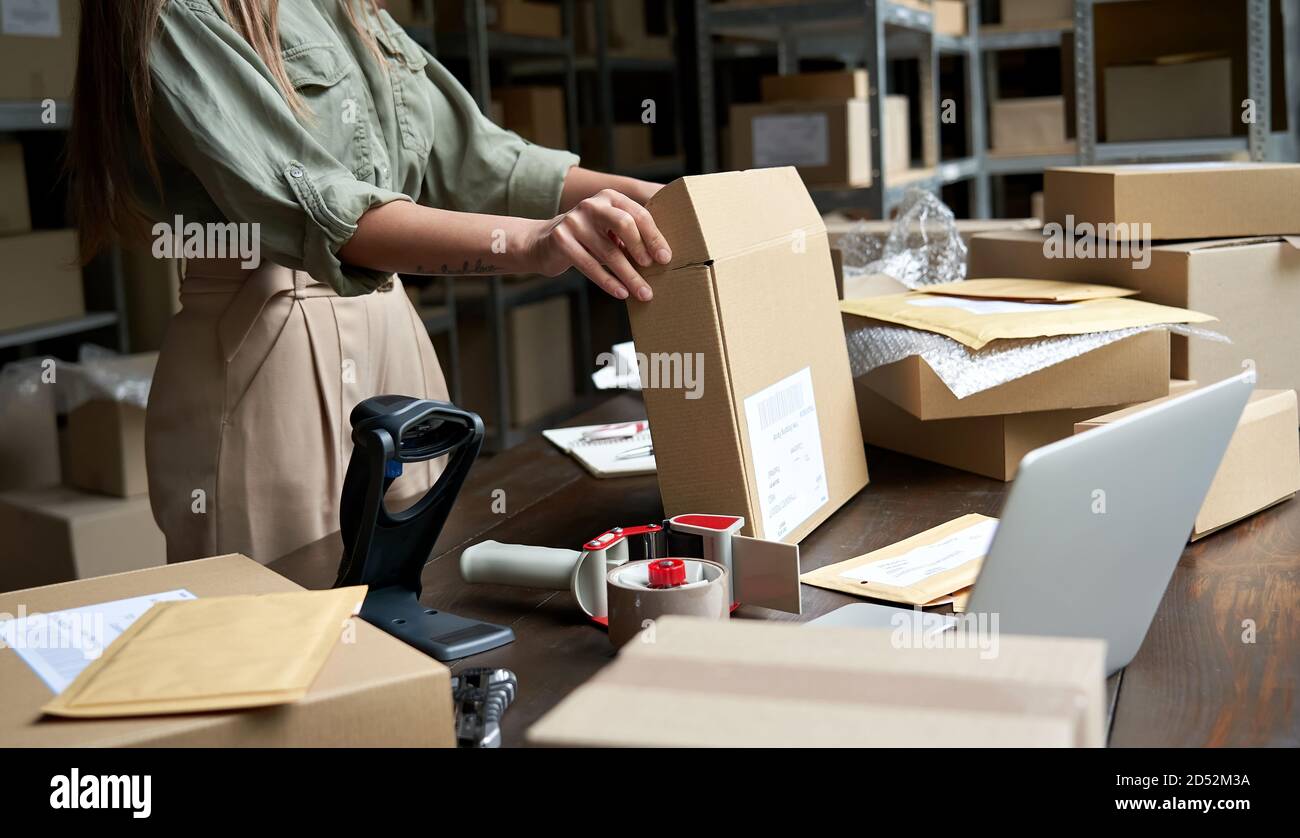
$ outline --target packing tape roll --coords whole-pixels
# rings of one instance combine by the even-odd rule
[[[631,561],[607,572],[608,620],[609,638],[616,648],[625,644],[649,622],[666,615],[693,616],[722,620],[729,616],[730,602],[727,570],[719,563],[697,559],[677,559],[685,563],[686,583],[675,587],[655,588],[650,586],[650,565],[665,559]]]

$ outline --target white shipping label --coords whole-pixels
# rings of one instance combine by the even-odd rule
[[[61,29],[59,0],[0,0],[0,32],[9,35],[55,38],[61,37]]]
[[[193,593],[184,588],[59,611],[26,615],[0,621],[0,648],[12,648],[55,694],[59,694],[71,684],[79,674],[156,602],[197,599]]]
[[[821,167],[829,164],[829,127],[827,114],[779,114],[754,117],[752,121],[752,154],[754,167],[792,166]]]
[[[842,572],[840,576],[858,581],[900,587],[909,587],[931,576],[951,570],[969,562],[984,559],[991,545],[999,522],[995,520],[986,520],[952,534],[934,543],[915,548],[898,556],[870,563]]]
[[[1051,303],[1033,303],[1003,300],[958,298],[939,295],[925,295],[907,299],[908,304],[920,307],[958,308],[971,314],[980,315],[1062,311],[1077,308],[1079,304]]]
[[[829,496],[810,367],[804,369],[746,398],[744,404],[752,464],[759,495],[763,539],[781,540],[828,502]]]

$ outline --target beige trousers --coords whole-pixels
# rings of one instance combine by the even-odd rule
[[[146,423],[147,462],[152,513],[166,537],[169,563],[237,551],[264,564],[339,529],[339,496],[352,447],[349,414],[358,401],[383,393],[447,400],[446,383],[426,331],[396,277],[390,287],[360,297],[341,297],[305,273],[271,265],[245,271],[234,260],[200,260],[188,262],[181,290],[182,309],[168,326],[151,390]],[[392,504],[421,495],[439,475],[441,462],[408,467],[388,494]]]

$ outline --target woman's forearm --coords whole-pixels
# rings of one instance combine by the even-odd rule
[[[395,201],[370,210],[363,215],[351,240],[338,251],[339,258],[346,263],[381,271],[411,274],[459,275],[516,273],[536,270],[525,251],[529,235],[541,222],[529,219],[439,210],[404,201]]]
[[[629,177],[604,173],[573,166],[568,172],[564,181],[561,198],[561,212],[566,212],[584,199],[592,196],[605,189],[612,189],[629,197],[638,203],[643,204],[661,188],[660,184]]]

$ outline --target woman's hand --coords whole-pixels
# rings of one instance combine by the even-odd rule
[[[666,264],[672,259],[671,250],[648,212],[640,203],[614,189],[603,189],[590,197],[583,199],[566,212],[547,221],[539,222],[527,240],[526,247],[533,270],[552,277],[574,266],[608,293],[618,299],[627,299],[630,295],[643,302],[652,299],[651,289],[632,264],[648,267],[655,263]]]

